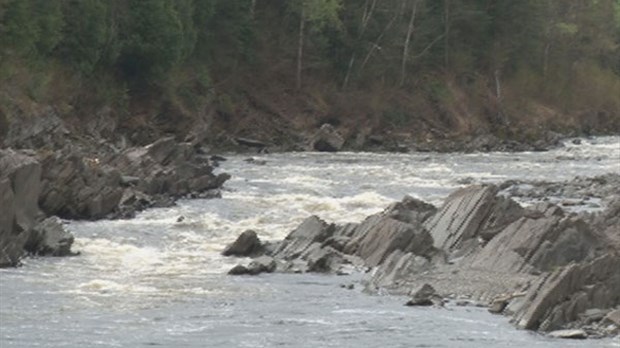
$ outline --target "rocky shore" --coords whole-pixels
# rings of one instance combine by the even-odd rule
[[[591,184],[589,194],[604,196],[605,208],[599,214],[570,212],[553,203],[541,202],[524,208],[505,194],[514,183],[502,185],[503,191],[496,185],[475,185],[462,188],[451,194],[439,208],[409,197],[391,205],[382,212],[355,224],[337,225],[328,223],[316,216],[309,217],[282,241],[265,243],[260,241],[254,231],[247,231],[225,250],[225,255],[253,257],[251,263],[235,266],[230,273],[235,275],[274,272],[345,274],[357,271],[367,272],[364,286],[371,292],[412,296],[407,305],[442,305],[445,301],[488,306],[491,312],[510,316],[513,323],[519,328],[544,332],[554,337],[578,338],[611,336],[620,334],[620,214],[620,189],[614,184],[620,177],[614,174],[588,180],[599,183],[598,189]],[[579,179],[558,186],[579,188],[587,179]],[[543,190],[553,190],[552,184]]]
[[[99,219],[130,218],[138,211],[151,207],[172,205],[177,198],[211,198],[220,196],[219,189],[228,178],[228,174],[214,174],[214,169],[217,164],[198,143],[178,142],[172,137],[164,137],[149,145],[120,148],[100,137],[79,135],[68,130],[62,121],[51,112],[47,118],[39,118],[35,124],[14,124],[4,142],[5,149],[0,149],[0,199],[2,210],[0,218],[0,267],[18,265],[20,258],[27,254],[63,256],[72,254],[70,250],[74,238],[63,229],[61,219]]]

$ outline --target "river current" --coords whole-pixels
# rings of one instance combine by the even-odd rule
[[[585,140],[578,146],[568,141],[564,147],[546,152],[457,154],[291,153],[254,156],[254,162],[245,161],[248,156],[229,155],[219,170],[232,174],[220,200],[181,200],[175,207],[146,210],[131,220],[86,222],[70,221],[66,226],[77,237],[73,248],[81,256],[66,258],[27,258],[22,267],[0,270],[0,347],[285,347],[620,347],[619,340],[558,341],[533,333],[514,329],[504,317],[489,314],[482,308],[449,306],[445,309],[404,307],[405,298],[364,294],[359,285],[350,291],[340,285],[356,283],[360,275],[342,276],[270,274],[253,277],[233,277],[224,275],[233,265],[250,260],[220,257],[220,251],[246,229],[254,229],[262,240],[281,239],[310,214],[332,222],[357,222],[408,194],[439,206],[448,194],[465,183],[500,182],[510,179],[559,181],[620,171],[620,137],[602,137]],[[594,200],[591,205],[594,209],[602,203]]]

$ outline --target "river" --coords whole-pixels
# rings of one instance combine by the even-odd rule
[[[232,178],[225,186],[222,200],[181,200],[175,207],[151,209],[130,220],[86,222],[70,221],[66,226],[77,237],[73,249],[81,252],[81,256],[66,258],[28,258],[22,267],[0,270],[0,347],[276,347],[581,347],[620,347],[619,340],[558,341],[533,333],[514,329],[504,317],[492,315],[482,308],[449,306],[445,309],[404,307],[404,298],[366,295],[358,285],[353,290],[343,289],[342,284],[356,284],[360,275],[342,276],[269,274],[252,277],[233,277],[224,275],[233,265],[249,260],[220,257],[220,251],[246,229],[254,229],[262,240],[280,239],[312,213],[330,222],[357,222],[407,194],[437,205],[452,191],[466,182],[500,182],[510,179],[561,181],[578,176],[593,176],[613,172],[620,173],[620,136],[585,139],[579,146],[567,141],[565,147],[546,152],[463,154],[290,153],[254,156],[254,162],[246,161],[247,156],[229,155],[219,170],[230,173]],[[591,206],[595,209],[601,203],[593,200]]]

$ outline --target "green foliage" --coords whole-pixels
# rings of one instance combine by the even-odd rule
[[[57,67],[79,80],[95,84],[101,75],[114,92],[102,99],[129,99],[132,93],[153,87],[165,87],[181,96],[182,103],[196,110],[213,94],[214,86],[232,76],[250,76],[254,71],[273,67],[293,81],[297,53],[303,48],[303,74],[322,78],[330,85],[342,85],[346,75],[350,91],[388,87],[400,88],[438,103],[450,103],[454,99],[446,83],[446,76],[461,84],[469,95],[495,96],[497,78],[508,91],[510,87],[529,97],[576,107],[571,101],[591,102],[591,107],[613,112],[618,106],[616,94],[620,71],[620,0],[575,1],[553,0],[294,0],[287,1],[254,0],[0,0],[0,82],[28,73],[41,76],[22,77],[22,86],[33,99],[40,100],[53,84],[53,74],[45,72],[46,67]],[[223,113],[230,113],[234,104],[224,94],[215,102]],[[393,110],[384,115],[395,124],[405,117]],[[299,36],[301,23],[305,29]]]
[[[36,46],[40,33],[40,29],[37,24],[35,17],[31,16],[32,7],[33,3],[29,1],[14,0],[10,0],[3,3],[3,10],[2,23],[0,35],[0,45],[3,49],[3,54],[31,55],[36,52]]]
[[[162,79],[168,71],[180,61],[184,46],[187,47],[188,43],[184,41],[183,28],[173,2],[166,0],[128,0],[129,16],[125,26],[126,37],[122,42],[122,50],[119,59],[120,68],[127,78],[141,82],[152,80]]]
[[[70,0],[64,2],[63,10],[65,23],[62,40],[59,49],[59,56],[70,63],[72,67],[81,73],[88,75],[93,72],[97,65],[104,59],[106,54],[113,55],[112,48],[107,45],[112,39],[112,34],[108,18],[109,14],[109,8],[106,0]]]

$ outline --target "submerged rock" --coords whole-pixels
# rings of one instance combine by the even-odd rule
[[[277,266],[276,261],[272,257],[266,256],[261,256],[251,262],[248,266],[238,265],[229,270],[228,275],[257,275],[263,273],[271,273],[275,271]]]

